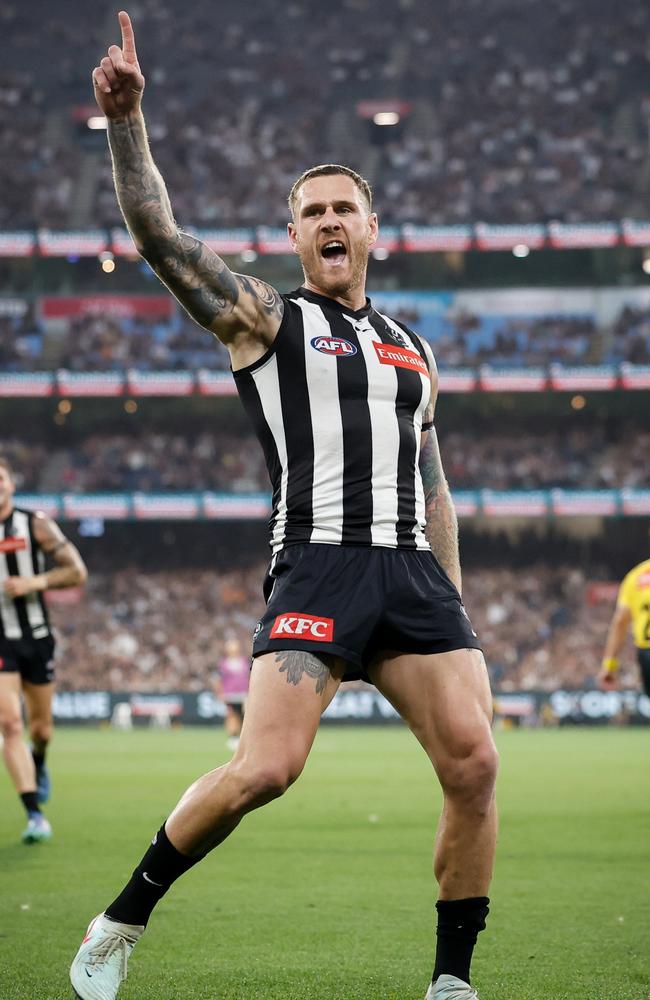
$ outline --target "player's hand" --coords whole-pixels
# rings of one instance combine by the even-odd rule
[[[601,690],[608,691],[618,690],[619,686],[619,682],[618,673],[613,671],[601,670],[598,676],[598,685]]]
[[[36,577],[27,577],[13,576],[5,579],[4,584],[4,592],[12,599],[23,597],[39,589]]]
[[[120,11],[118,15],[122,38],[122,47],[111,45],[99,66],[95,67],[92,74],[95,98],[101,110],[108,119],[120,119],[139,109],[145,84],[145,80],[140,70],[136,52],[134,33],[129,15],[124,11]]]

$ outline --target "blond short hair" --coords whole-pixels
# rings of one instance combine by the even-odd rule
[[[323,164],[311,168],[304,172],[295,182],[288,196],[288,203],[291,214],[294,219],[298,193],[304,184],[309,180],[316,177],[325,176],[343,175],[351,178],[360,192],[370,214],[372,210],[372,193],[370,185],[362,176],[351,168],[340,164]]]

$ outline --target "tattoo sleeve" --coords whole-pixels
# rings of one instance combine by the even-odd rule
[[[108,121],[108,136],[113,165],[115,188],[121,210],[138,250],[155,272],[196,322],[225,339],[249,325],[254,328],[258,314],[281,318],[283,303],[275,289],[260,280],[233,274],[222,259],[198,239],[180,230],[175,222],[166,187],[151,155],[143,116],[139,114],[122,120]]]
[[[426,440],[420,454],[420,469],[424,486],[426,515],[425,534],[433,553],[460,593],[461,589],[461,576],[458,541],[458,526],[456,513],[443,469],[435,429],[431,428],[428,432]]]

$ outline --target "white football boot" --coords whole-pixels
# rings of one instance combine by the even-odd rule
[[[23,832],[22,837],[22,841],[27,844],[47,841],[52,838],[52,829],[46,817],[40,813],[34,812],[29,815],[27,826]]]
[[[470,985],[459,979],[453,976],[447,975],[441,975],[430,986],[424,1000],[478,1000],[478,994]]]
[[[76,995],[81,1000],[114,1000],[121,984],[127,977],[127,963],[134,946],[144,931],[144,926],[126,924],[111,920],[102,913],[91,922],[70,969],[70,979]]]

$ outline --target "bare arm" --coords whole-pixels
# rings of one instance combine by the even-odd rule
[[[605,689],[616,688],[618,684],[618,655],[625,641],[632,619],[631,610],[627,607],[620,605],[616,608],[610,624],[605,644],[602,663],[598,678],[599,685]]]
[[[15,576],[7,578],[5,582],[5,592],[12,598],[21,597],[30,593],[52,589],[61,589],[82,585],[87,580],[87,570],[78,550],[64,535],[56,523],[44,514],[37,514],[34,523],[34,533],[36,540],[44,552],[51,557],[57,566],[45,572],[31,576]]]
[[[420,469],[423,482],[425,498],[425,535],[433,553],[460,593],[462,588],[458,538],[458,522],[450,491],[443,469],[435,428],[431,426],[429,430],[423,432],[420,453]],[[434,414],[438,383],[437,373],[431,352],[427,351],[431,366],[431,395],[423,423],[432,423]]]
[[[604,650],[603,657],[604,660],[613,659],[617,658],[624,643],[632,620],[630,609],[624,606],[618,606],[615,611],[610,624]]]
[[[215,334],[230,347],[239,352],[238,364],[245,364],[261,354],[272,341],[282,320],[283,302],[276,290],[262,280],[232,273],[223,260],[198,239],[180,230],[176,224],[164,182],[152,158],[140,104],[145,83],[137,59],[133,29],[128,15],[121,11],[122,47],[110,46],[107,55],[93,73],[96,100],[107,117],[109,143],[113,164],[115,188],[121,210],[138,250],[194,320]]]

